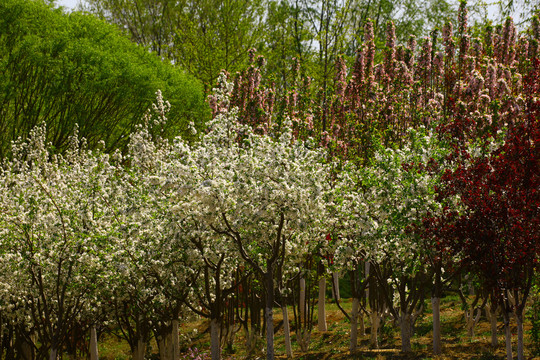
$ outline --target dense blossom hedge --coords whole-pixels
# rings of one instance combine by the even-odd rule
[[[179,357],[178,320],[192,312],[210,319],[212,359],[220,359],[220,348],[231,345],[238,330],[245,331],[248,351],[256,351],[257,339],[265,332],[267,359],[274,358],[273,307],[293,306],[296,337],[302,349],[308,349],[313,317],[314,288],[324,289],[325,273],[345,274],[352,282],[351,351],[356,351],[359,313],[368,313],[373,330],[389,317],[400,327],[403,351],[410,351],[415,322],[424,312],[426,294],[432,293],[434,353],[441,353],[438,304],[444,292],[461,291],[468,278],[496,321],[500,313],[505,323],[508,358],[512,358],[510,316],[516,316],[518,327],[518,358],[524,358],[523,335],[524,311],[537,273],[540,252],[539,229],[539,63],[537,54],[540,26],[536,16],[529,31],[518,37],[510,18],[503,26],[486,29],[484,39],[471,39],[463,4],[455,34],[450,23],[444,27],[441,45],[435,32],[417,48],[413,38],[406,47],[396,46],[391,22],[388,26],[388,43],[381,62],[376,65],[373,42],[368,35],[351,72],[342,61],[337,62],[335,97],[324,102],[303,78],[283,97],[262,82],[259,68],[265,59],[253,57],[253,65],[230,81],[224,73],[209,100],[214,114],[205,131],[191,144],[180,137],[170,140],[160,137],[170,106],[158,91],[156,103],[130,138],[127,154],[90,149],[75,131],[64,156],[55,154],[48,145],[45,125],[34,128],[29,139],[12,143],[13,158],[4,161],[0,177],[0,353],[8,358],[27,356],[55,359],[63,353],[74,354],[98,333],[113,332],[128,341],[135,359],[143,359],[150,339],[155,335],[162,360]],[[472,335],[478,307],[463,296],[465,316]],[[285,322],[287,353],[291,352],[289,322]],[[371,344],[377,346],[377,331],[372,331]]]

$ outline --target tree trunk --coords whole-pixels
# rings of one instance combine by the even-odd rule
[[[517,331],[517,354],[518,360],[524,360],[524,353],[523,332],[523,315],[522,311],[517,310],[519,311],[516,311]]]
[[[172,350],[173,360],[176,360],[180,358],[179,334],[179,321],[176,319],[172,321],[171,339],[172,343]]]
[[[469,295],[473,296],[474,294],[475,296],[475,289],[473,283],[473,279],[470,277],[468,277],[468,285]]]
[[[364,266],[365,268],[365,276],[366,280],[369,276],[370,272],[370,262],[368,261],[366,261]],[[369,305],[369,286],[367,286],[365,292],[366,296],[366,300]]]
[[[474,330],[480,319],[481,313],[481,309],[479,309],[471,307],[470,309],[465,310],[465,314],[466,320],[467,325],[468,335],[472,341],[474,337]]]
[[[340,298],[339,281],[339,273],[332,273],[332,280],[334,284],[332,287],[332,292],[334,300],[338,301],[338,300],[342,299]]]
[[[504,318],[505,336],[506,348],[507,360],[512,360],[512,351],[511,336],[510,319],[510,315],[509,313],[505,311],[504,314]]]
[[[497,329],[497,307],[492,307],[494,306],[488,304],[487,306],[486,304],[486,314],[489,319],[491,326],[491,346],[495,348],[498,346]]]
[[[90,360],[98,360],[99,357],[98,352],[97,332],[95,326],[92,326],[90,330]]]
[[[221,355],[220,346],[220,324],[218,319],[212,318],[210,324],[211,347],[211,359],[214,360],[220,360]]]
[[[159,338],[156,338],[156,341],[158,345],[160,356],[160,360],[170,360],[169,355],[167,351],[167,338],[162,335],[160,335]]]
[[[283,304],[282,309],[284,328],[284,337],[287,356],[288,358],[292,358],[293,357],[291,341],[290,328],[289,319],[288,317],[287,306]]]
[[[406,312],[402,312],[400,318],[400,325],[402,345],[402,352],[408,352],[412,351],[411,341],[412,333],[412,320],[411,315]]]
[[[359,332],[360,336],[365,336],[366,334],[366,329],[364,320],[364,316],[363,312],[359,312],[358,320],[359,326]]]
[[[266,285],[267,289],[266,300],[266,309],[265,313],[266,323],[267,352],[267,360],[274,360],[274,337],[273,314],[274,291],[273,276],[273,267],[269,264],[267,268],[266,279]]]
[[[353,354],[357,351],[358,335],[358,321],[359,303],[359,299],[355,297],[354,297],[352,301],[351,322],[350,345],[350,350],[351,354]]]
[[[259,337],[259,335],[256,330],[253,330],[253,328],[250,332],[246,326],[246,349],[248,354],[252,354],[255,350],[255,348],[257,344],[257,340]]]
[[[49,356],[49,360],[56,360],[57,358],[57,353],[58,349],[54,346],[50,349]]]
[[[439,355],[442,353],[441,334],[440,310],[440,298],[436,297],[432,297],[431,302],[432,302],[433,324],[433,351],[434,355]]]
[[[162,360],[172,360],[169,351],[169,343],[166,335],[161,334],[156,340],[158,345],[159,351],[159,359]]]
[[[34,358],[34,349],[33,344],[27,341],[23,338],[21,345],[20,344],[22,359],[25,360],[33,360]],[[9,352],[7,355],[10,356]]]
[[[327,328],[325,306],[326,279],[323,275],[319,280],[319,286],[318,309],[318,330],[322,332],[327,332]]]
[[[304,327],[297,332],[297,339],[298,345],[299,345],[302,352],[307,352],[309,347],[311,334],[310,329],[309,331],[307,327]]]
[[[371,321],[370,344],[372,348],[378,348],[378,330],[380,323],[380,317],[377,311],[373,309],[371,309]]]
[[[133,360],[144,360],[145,355],[146,351],[146,345],[142,338],[139,338],[139,339],[135,348],[132,355]]]
[[[300,284],[299,303],[299,307],[300,317],[301,321],[304,321],[305,317],[305,305],[306,287],[305,278],[302,276],[300,279]]]

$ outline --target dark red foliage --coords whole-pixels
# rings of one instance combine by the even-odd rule
[[[503,290],[518,289],[527,293],[531,278],[539,266],[540,248],[540,106],[539,99],[540,63],[536,58],[532,63],[531,70],[524,79],[524,87],[526,98],[526,109],[510,126],[504,144],[488,156],[472,159],[465,156],[461,152],[454,157],[464,162],[453,171],[448,171],[444,174],[440,200],[448,199],[458,194],[465,209],[459,213],[447,207],[441,217],[425,219],[430,228],[438,227],[438,235],[452,253],[461,257],[463,264],[479,272],[487,289],[499,294]]]

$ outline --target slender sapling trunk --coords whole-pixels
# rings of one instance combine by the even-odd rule
[[[284,326],[284,334],[285,346],[288,359],[293,357],[290,330],[289,318],[288,317],[287,306],[283,304],[282,309],[283,318]]]
[[[350,345],[350,350],[351,354],[355,353],[357,351],[358,335],[358,323],[359,303],[359,299],[355,297],[354,296],[352,301],[351,322]]]
[[[318,309],[318,330],[322,332],[326,332],[327,330],[326,316],[325,307],[325,300],[326,284],[326,280],[324,276],[320,276],[322,277],[319,280],[319,286]]]
[[[306,284],[305,279],[302,275],[299,280],[300,282],[299,305],[299,309],[300,317],[301,319],[305,319],[305,306],[306,288]]]
[[[431,301],[432,305],[433,319],[433,351],[434,355],[439,355],[442,353],[441,334],[440,310],[440,298],[436,297],[432,297]]]
[[[512,349],[511,338],[510,317],[510,313],[507,312],[509,311],[504,311],[504,318],[505,338],[506,348],[507,360],[512,360]]]
[[[267,265],[267,271],[265,275],[266,279],[267,290],[266,295],[266,309],[265,313],[266,323],[267,353],[267,360],[274,360],[274,337],[273,314],[274,291],[273,276],[273,269],[272,265]]]
[[[432,305],[433,323],[433,351],[434,355],[438,355],[442,354],[441,332],[440,311],[440,299],[442,295],[442,266],[440,263],[436,263],[435,278],[431,301]]]
[[[146,351],[146,344],[143,340],[142,338],[139,338],[136,346],[133,352],[132,356],[133,360],[144,360],[144,358]]]
[[[337,272],[333,273],[332,274],[332,280],[334,284],[333,283],[332,289],[332,293],[335,300],[340,300],[339,280],[339,273]]]
[[[212,317],[210,324],[211,346],[211,359],[214,360],[220,360],[221,356],[220,343],[220,324],[219,319],[213,318]]]
[[[364,314],[363,312],[359,312],[358,320],[359,326],[359,332],[360,336],[365,336],[366,334],[366,329],[364,319]]]
[[[486,317],[489,319],[491,328],[491,346],[495,348],[498,346],[497,329],[497,307],[492,304],[488,304],[487,303],[485,313],[486,311]]]
[[[57,349],[56,347],[52,347],[50,350],[49,356],[49,360],[56,360],[57,358]]]
[[[371,323],[370,342],[370,346],[377,349],[379,347],[378,340],[378,331],[380,324],[380,317],[378,313],[375,309],[371,309],[370,317],[371,317],[370,321]]]
[[[173,360],[179,359],[180,355],[179,336],[179,321],[176,319],[172,321],[171,337],[172,339],[172,350]]]
[[[402,345],[402,352],[408,352],[412,351],[411,341],[412,333],[412,316],[405,311],[402,311],[400,318],[400,325]]]
[[[517,335],[518,339],[517,344],[517,352],[518,360],[524,360],[524,353],[523,332],[523,311],[518,308],[516,311],[517,331]]]
[[[98,360],[98,353],[97,334],[96,327],[92,326],[90,330],[90,360]]]

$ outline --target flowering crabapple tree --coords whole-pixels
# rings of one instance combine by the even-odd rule
[[[184,266],[189,266],[194,276],[188,296],[185,300],[186,305],[194,312],[199,315],[210,319],[211,354],[212,360],[217,360],[221,358],[220,340],[226,303],[233,292],[238,290],[238,284],[244,281],[250,272],[246,272],[237,279],[233,270],[238,268],[241,260],[236,249],[226,236],[216,233],[208,224],[205,212],[201,210],[201,194],[200,187],[205,187],[204,181],[208,175],[208,164],[214,161],[226,161],[226,157],[222,159],[216,157],[218,149],[211,146],[212,150],[208,151],[208,146],[195,146],[190,147],[177,137],[170,149],[170,154],[168,162],[162,165],[160,179],[166,181],[162,191],[166,188],[171,188],[166,200],[170,208],[168,218],[172,220],[170,226],[174,234],[173,239],[183,239],[184,253],[190,254],[180,263]]]
[[[108,237],[113,233],[114,220],[108,210],[104,199],[111,195],[107,190],[118,168],[107,155],[98,151],[93,153],[80,146],[76,133],[70,138],[70,150],[63,156],[53,155],[46,143],[46,130],[44,125],[32,130],[31,136],[27,142],[17,142],[13,144],[13,159],[4,162],[0,180],[0,233],[1,270],[0,280],[2,312],[8,316],[11,323],[17,325],[17,343],[30,345],[33,349],[18,348],[19,356],[28,351],[39,358],[58,359],[78,326],[83,326],[83,322],[91,322],[95,307],[99,306],[99,289],[111,280],[105,265],[109,259]]]
[[[182,161],[189,153],[189,147],[180,141],[173,144],[159,137],[159,129],[167,120],[166,115],[170,106],[157,91],[157,104],[153,104],[153,112],[147,113],[143,123],[131,136],[128,153],[125,159],[130,164],[117,176],[116,184],[120,190],[111,205],[115,208],[120,227],[116,238],[115,259],[117,282],[112,288],[114,298],[115,316],[123,337],[129,342],[134,358],[140,359],[144,356],[146,344],[154,331],[162,359],[170,359],[179,357],[178,320],[186,299],[198,273],[193,261],[196,254],[189,240],[190,228],[183,225],[188,215],[181,210],[189,194],[182,190],[186,186],[176,186],[177,182],[185,180],[187,171]]]
[[[249,272],[244,273],[240,279],[235,278],[235,271],[230,271],[238,268],[239,257],[234,248],[227,244],[228,240],[221,235],[216,235],[214,232],[209,234],[207,230],[200,236],[192,236],[193,247],[199,252],[197,259],[201,262],[197,265],[201,275],[192,288],[192,301],[201,305],[196,307],[190,306],[191,310],[199,315],[210,319],[211,354],[212,360],[219,360],[221,357],[220,335],[223,327],[223,319],[226,303],[234,291],[238,291],[238,285],[243,279],[249,275]]]
[[[280,265],[280,256],[287,256],[296,244],[305,244],[307,240],[320,234],[320,217],[323,212],[322,189],[326,173],[322,161],[322,152],[310,149],[311,143],[294,140],[289,125],[285,125],[285,129],[281,134],[269,135],[256,135],[248,126],[239,124],[237,120],[237,110],[228,106],[231,87],[221,75],[221,89],[216,94],[218,104],[222,104],[220,113],[209,123],[210,130],[200,143],[208,153],[201,184],[199,188],[203,213],[209,225],[216,233],[226,236],[236,248],[241,257],[253,271],[263,278],[266,290],[266,311],[267,359],[274,359],[273,334],[273,316],[275,277]]]
[[[347,222],[352,231],[349,236],[359,245],[343,243],[343,252],[352,256],[346,261],[353,261],[358,254],[351,249],[362,249],[361,255],[370,260],[370,268],[378,287],[369,291],[379,291],[390,313],[400,323],[403,351],[410,351],[413,325],[423,306],[423,296],[430,279],[430,270],[424,262],[425,251],[417,234],[407,230],[416,224],[420,224],[425,213],[439,211],[440,205],[435,199],[435,186],[438,178],[433,176],[426,170],[430,163],[442,157],[445,152],[434,135],[425,129],[409,130],[407,144],[399,149],[386,148],[375,140],[377,145],[374,157],[366,166],[351,172],[344,177],[349,184],[349,194],[343,196],[343,208],[346,212]]]
[[[434,323],[441,321],[437,315],[444,287],[458,277],[459,286],[456,290],[460,296],[468,333],[472,340],[474,333],[474,328],[478,322],[482,311],[487,302],[488,294],[482,289],[476,292],[474,298],[470,299],[464,292],[464,281],[468,279],[469,292],[473,287],[473,280],[477,278],[474,268],[471,272],[462,265],[460,253],[453,251],[446,240],[447,223],[441,215],[445,212],[458,212],[463,211],[464,206],[459,195],[455,193],[451,196],[442,196],[445,194],[443,177],[446,171],[451,171],[471,161],[466,159],[456,157],[455,138],[449,138],[446,133],[438,135],[446,142],[447,150],[445,157],[435,159],[427,170],[439,180],[435,188],[437,195],[436,199],[441,205],[439,212],[428,212],[424,217],[421,225],[416,225],[411,230],[422,237],[423,247],[428,250],[425,259],[433,271],[432,305],[434,312]],[[500,131],[495,138],[491,136],[486,137],[487,141],[479,140],[469,145],[461,144],[467,146],[461,151],[474,153],[480,155],[480,143],[484,143],[484,151],[488,153],[496,149],[502,144],[504,132]],[[440,333],[434,331],[434,352],[441,353]],[[492,324],[495,328],[493,335],[496,339],[496,314],[492,314],[495,320]]]
[[[328,251],[331,255],[333,271],[349,272],[351,279],[352,310],[350,316],[339,304],[339,300],[336,301],[341,310],[351,323],[350,342],[350,353],[356,352],[358,343],[358,320],[360,308],[360,297],[368,285],[368,276],[361,277],[361,268],[365,265],[367,251],[364,247],[364,238],[372,235],[375,227],[364,222],[361,213],[366,210],[365,204],[358,201],[358,194],[362,191],[359,187],[358,168],[353,164],[346,164],[343,172],[337,173],[335,185],[326,193],[327,201],[327,227],[332,232],[327,236],[328,244]],[[372,333],[378,331],[374,327],[376,323],[372,320]]]

